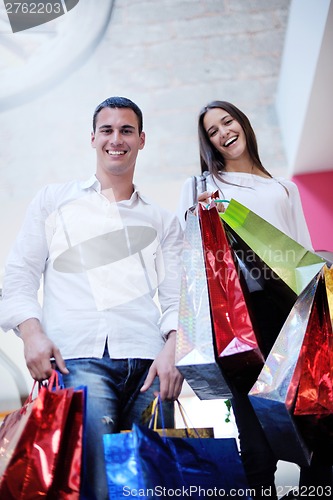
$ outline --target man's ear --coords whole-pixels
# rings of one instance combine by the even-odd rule
[[[139,150],[142,150],[144,148],[145,144],[145,133],[142,131],[140,135],[140,143]]]
[[[94,149],[95,147],[95,136],[94,132],[91,132],[91,145]]]

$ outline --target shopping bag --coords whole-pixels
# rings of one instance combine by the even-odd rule
[[[256,336],[262,353],[266,359],[273,345],[297,298],[297,294],[247,245],[241,237],[225,224],[225,231],[235,259],[235,263],[249,313]]]
[[[47,500],[78,500],[80,497],[80,490],[84,440],[84,426],[86,410],[86,401],[87,387],[77,387],[74,391],[66,422],[55,469],[54,476],[51,487],[47,495]]]
[[[296,422],[309,448],[315,453],[321,463],[326,464],[333,464],[333,334],[327,292],[332,286],[333,267],[329,270],[325,265],[320,275],[312,310],[296,368],[300,373],[295,404],[293,412]]]
[[[325,271],[325,281],[327,296],[329,312],[331,320],[332,325],[333,323],[333,273],[332,269],[333,263],[330,267],[329,273]]]
[[[216,347],[214,341],[206,275],[201,235],[198,217],[188,211],[184,240],[182,256],[182,275],[179,312],[179,320],[176,344],[176,366],[183,375],[193,390],[200,399],[208,399],[227,398],[231,397],[231,392],[227,382],[216,359]]]
[[[200,203],[198,208],[204,254],[211,312],[218,359],[224,373],[235,387],[246,392],[252,387],[264,363],[264,358],[260,350],[254,331],[234,260],[233,252],[226,237],[224,229],[215,204],[205,207]]]
[[[153,499],[162,495],[168,498],[172,496],[199,498],[207,496],[227,496],[237,490],[241,491],[245,498],[251,498],[247,494],[249,490],[235,439],[231,438],[217,439],[208,438],[204,439],[169,437],[161,435],[153,430],[143,426],[134,424],[131,432],[123,434],[107,434],[103,435],[107,476],[110,500],[120,500],[125,496],[149,494]]]
[[[74,391],[72,388],[66,389],[59,389],[57,374],[54,370],[47,386],[43,384],[39,389],[37,397],[33,399],[34,386],[26,402],[22,408],[8,415],[5,419],[0,429],[0,498],[6,498],[6,500],[21,500],[34,499],[37,491],[40,496],[46,496],[52,486],[60,450],[60,445],[64,436],[67,418],[72,404]],[[74,499],[79,497],[74,495],[68,498]],[[55,498],[66,498],[59,496]]]
[[[249,398],[277,458],[283,460],[309,466],[311,460],[313,449],[301,427],[294,413],[302,372],[306,374],[307,368],[303,362],[305,358],[301,354],[305,338],[314,334],[314,330],[319,329],[321,336],[324,332],[318,320],[318,307],[325,292],[325,287],[323,288],[323,276],[324,270],[321,270],[312,280],[299,296],[286,321],[274,345],[256,382],[249,393]],[[318,343],[310,354],[315,360],[319,351]],[[325,372],[323,380],[325,382],[332,378],[332,373]]]
[[[150,492],[152,499],[162,495],[168,498],[174,496],[200,498],[205,494],[210,497],[215,490],[218,496],[229,496],[231,490],[244,492],[243,498],[251,498],[245,494],[249,491],[241,461],[234,438],[202,439],[163,437],[150,429],[134,424],[131,433],[107,434],[103,436],[105,451],[105,458],[110,500],[119,500],[131,495],[137,495],[141,492]]]
[[[240,203],[232,198],[225,212],[220,215],[225,224],[236,232],[263,261],[298,295],[319,271],[325,263],[324,259],[306,249],[295,241]]]
[[[165,428],[163,416],[163,412],[159,411],[160,406],[159,397],[156,397],[147,407],[143,412],[141,418],[141,424],[146,425],[161,435],[169,437],[178,437],[182,438],[189,437],[198,438],[196,437],[207,438],[214,438],[214,428],[211,427],[199,428],[190,427],[185,410],[178,399],[175,403],[179,411],[184,427],[170,428]],[[158,429],[158,415],[161,414],[161,427]]]

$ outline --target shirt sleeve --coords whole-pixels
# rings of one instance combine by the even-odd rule
[[[157,263],[160,282],[158,289],[158,297],[161,309],[161,316],[159,325],[161,334],[164,338],[171,330],[177,330],[178,326],[178,318],[180,290],[181,257],[183,238],[183,232],[176,216],[170,214],[170,218],[165,230],[163,239],[161,242],[161,251],[157,256]]]
[[[301,200],[298,188],[294,182],[290,181],[284,181],[283,183],[288,191],[289,195],[289,201],[291,209],[291,220],[289,221],[293,237],[297,242],[303,246],[308,250],[313,251],[313,247],[309,231],[304,214]]]
[[[47,215],[47,211],[45,207],[45,194],[48,188],[43,188],[35,197],[30,204],[27,210],[23,224],[6,261],[3,285],[3,296],[0,302],[0,326],[6,331],[16,328],[22,322],[30,318],[35,318],[41,321],[42,313],[41,307],[38,300],[38,291],[40,287],[41,278],[48,255],[48,248],[45,229],[45,223]]]

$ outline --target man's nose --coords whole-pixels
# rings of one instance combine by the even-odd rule
[[[110,139],[112,144],[118,145],[116,144],[122,144],[123,142],[123,138],[120,132],[120,131],[115,130],[112,135]]]

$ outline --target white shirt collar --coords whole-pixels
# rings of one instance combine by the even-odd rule
[[[101,185],[95,174],[88,179],[80,183],[81,189],[86,190],[84,189],[89,189],[91,188],[96,190],[96,192],[100,193],[101,191]],[[151,205],[152,203],[143,195],[141,193],[138,187],[134,184],[133,186],[134,190],[129,200],[123,200],[126,201],[130,204],[134,203],[138,198],[144,202],[146,204]]]

